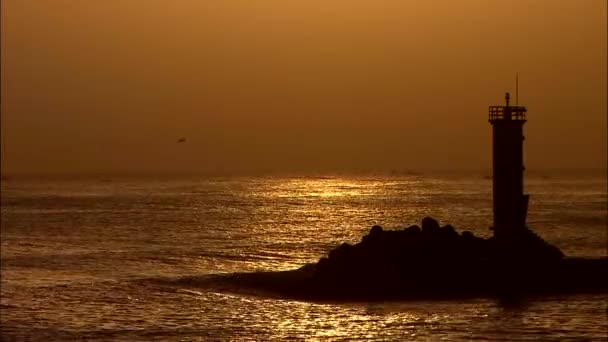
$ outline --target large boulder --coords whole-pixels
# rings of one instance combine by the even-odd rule
[[[423,231],[428,229],[433,230],[438,230],[440,227],[438,221],[430,217],[424,217],[422,221],[422,229]]]
[[[371,229],[369,235],[373,237],[375,237],[380,235],[384,232],[383,231],[382,227],[378,225],[374,225]]]

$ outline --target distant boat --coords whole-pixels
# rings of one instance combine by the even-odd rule
[[[404,170],[394,169],[392,170],[391,171],[391,175],[396,176],[419,176],[422,175],[418,172],[408,169]]]

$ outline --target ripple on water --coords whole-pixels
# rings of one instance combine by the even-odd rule
[[[203,289],[151,281],[229,272],[288,269],[317,259],[342,242],[357,242],[374,223],[388,228],[408,226],[428,215],[486,237],[492,214],[489,182],[467,179],[446,179],[418,176],[414,177],[364,178],[325,177],[194,180],[115,180],[101,183],[96,181],[2,182],[1,321],[2,339],[40,341],[56,340],[133,341],[334,339],[389,340],[606,340],[606,296],[577,296],[541,299],[518,303],[503,303],[490,300],[356,304],[324,304],[224,294]],[[530,181],[527,186],[533,195],[529,214],[532,228],[571,255],[605,255],[606,217],[600,206],[606,203],[606,182],[571,182],[552,179]]]

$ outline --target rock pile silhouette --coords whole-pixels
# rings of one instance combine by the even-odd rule
[[[519,278],[534,272],[539,268],[559,262],[565,256],[558,248],[548,243],[528,229],[522,229],[499,241],[494,237],[483,239],[466,230],[460,234],[450,225],[440,226],[437,220],[426,216],[421,223],[421,227],[414,225],[402,230],[384,230],[379,226],[373,226],[368,234],[359,243],[352,245],[345,243],[329,252],[328,256],[321,258],[314,267],[312,278],[324,286],[343,292],[371,292],[375,289],[384,292],[409,290],[420,294],[429,292],[450,295],[454,293],[479,292],[480,288],[499,290],[505,286],[509,286],[509,291],[513,290],[513,278]]]
[[[501,232],[500,237],[481,238],[468,231],[458,232],[450,225],[440,226],[437,220],[426,216],[421,223],[421,227],[416,225],[400,230],[386,230],[376,225],[356,244],[343,243],[316,263],[308,264],[294,270],[269,272],[237,273],[212,277],[206,280],[215,290],[314,301],[366,301],[446,299],[481,297],[496,297],[505,298],[535,295],[555,295],[581,293],[605,293],[608,289],[608,277],[605,271],[608,264],[608,258],[565,258],[562,252],[527,228],[513,229]]]

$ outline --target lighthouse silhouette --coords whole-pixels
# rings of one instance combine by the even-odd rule
[[[526,220],[529,196],[524,194],[523,183],[524,168],[523,161],[523,126],[526,121],[526,107],[516,105],[510,106],[510,95],[506,92],[504,106],[489,106],[489,120],[493,130],[493,214],[493,229],[495,238],[509,240],[526,230]]]

